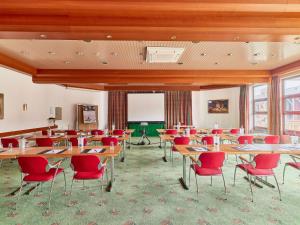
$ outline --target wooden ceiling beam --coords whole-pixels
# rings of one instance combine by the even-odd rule
[[[269,82],[270,78],[270,74],[269,71],[259,70],[72,70],[38,69],[36,74],[33,78],[33,82],[38,83],[54,83],[58,84],[73,83],[107,83],[111,84],[126,83],[160,83],[176,84],[181,83],[214,84],[238,84],[261,83]]]
[[[136,85],[116,86],[115,86],[107,85],[109,86],[104,86],[104,90],[107,91],[171,91],[175,90],[180,91],[188,91],[186,90],[193,91],[201,91],[200,86],[195,86],[189,85],[191,86],[183,85],[185,86],[169,85],[156,85],[158,86],[152,85],[146,85],[142,86]]]
[[[17,71],[31,76],[36,74],[36,68],[33,67],[14,58],[8,56],[0,52],[0,65],[2,65],[2,66],[10,69],[15,70]]]

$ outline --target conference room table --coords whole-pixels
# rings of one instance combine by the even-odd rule
[[[128,134],[129,139],[128,140],[129,144],[128,147],[130,150],[131,146],[131,143],[132,133],[134,133],[135,129],[125,129],[124,132],[127,136]],[[110,130],[109,133],[112,134],[113,132],[113,130]]]
[[[67,146],[67,141],[71,138],[77,138],[80,136],[78,135],[54,135],[50,136],[46,135],[34,135],[27,138],[25,139],[29,141],[34,141],[38,138],[50,138],[55,142],[64,142],[64,145]],[[123,162],[125,161],[126,153],[126,143],[128,139],[129,141],[129,135],[127,134],[125,135],[120,136],[116,136],[112,135],[111,137],[115,137],[119,140],[118,141],[123,143],[123,148],[121,161]],[[85,138],[86,138],[88,142],[101,142],[102,138],[107,136],[103,135],[84,135],[86,136],[81,136]]]
[[[184,189],[188,190],[187,182],[186,177],[187,179],[186,170],[186,158],[192,156],[197,156],[204,152],[222,151],[226,154],[232,154],[236,155],[251,154],[256,155],[254,154],[271,153],[287,154],[296,155],[300,155],[300,145],[288,144],[248,144],[244,145],[236,144],[222,144],[217,146],[211,145],[206,145],[193,144],[191,145],[174,145],[177,151],[181,154],[183,158],[182,165],[183,165],[182,172],[182,177],[179,178],[179,181]],[[264,183],[268,183],[265,180]]]
[[[65,147],[55,147],[54,149],[51,147],[31,147],[23,149],[18,148],[14,148],[10,149],[6,148],[0,149],[0,159],[13,159],[17,158],[21,156],[43,156],[47,158],[70,158],[74,155],[96,155],[100,157],[109,158],[110,160],[110,180],[106,188],[107,191],[111,191],[113,184],[115,180],[114,175],[114,158],[118,156],[122,152],[122,148],[119,144],[113,148],[112,150],[110,146],[92,146],[76,147],[72,147],[72,149],[68,149]],[[91,153],[88,151],[92,151]]]
[[[174,141],[175,137],[181,137],[181,135],[171,135],[163,134],[159,136],[161,141],[164,143],[164,148],[163,146],[164,152],[164,156],[162,157],[163,161],[167,162],[167,142],[172,143]],[[200,140],[200,136],[199,138],[198,135],[190,135],[189,137],[191,141],[195,141]]]
[[[238,138],[242,135],[240,134],[235,134],[225,133],[221,133],[223,134],[218,134],[216,135],[220,137],[220,140],[221,142],[228,141],[232,143],[238,143]],[[256,143],[262,143],[264,142],[264,138],[269,134],[241,134],[243,135],[247,135],[252,136],[254,137],[253,141]],[[199,134],[197,135],[201,138],[208,135],[209,134]],[[212,135],[211,133],[210,135]]]

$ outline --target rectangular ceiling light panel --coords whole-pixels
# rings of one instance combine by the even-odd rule
[[[184,51],[184,48],[163,47],[162,47],[147,47],[146,50],[146,62],[149,63],[177,63],[181,56]]]

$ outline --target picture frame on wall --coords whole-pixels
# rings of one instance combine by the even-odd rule
[[[4,94],[0,93],[0,118],[1,120],[4,119]]]
[[[229,113],[229,100],[227,99],[220,99],[218,100],[209,100],[208,103],[208,113]]]

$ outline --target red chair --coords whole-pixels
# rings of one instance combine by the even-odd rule
[[[237,168],[241,169],[247,173],[248,180],[249,182],[252,200],[253,203],[252,177],[254,177],[254,184],[255,182],[257,177],[264,177],[273,176],[275,180],[278,189],[280,200],[281,202],[281,194],[277,180],[276,176],[273,170],[273,169],[277,167],[280,159],[280,154],[277,154],[273,153],[271,154],[259,154],[254,157],[253,161],[250,162],[244,158],[240,156],[241,161],[242,159],[242,164],[237,164],[235,168],[234,177],[234,184],[235,186],[236,172]]]
[[[235,129],[231,129],[230,132],[232,134],[239,134],[240,130],[241,129],[233,128]]]
[[[253,142],[254,137],[252,136],[246,135],[242,135],[244,136],[239,136],[238,139],[237,138],[239,144],[252,144]]]
[[[214,134],[222,134],[223,132],[223,130],[221,129],[213,129],[211,133]]]
[[[18,197],[18,201],[22,190],[22,188],[24,183],[44,183],[50,181],[51,181],[51,183],[48,201],[48,209],[50,209],[51,196],[53,188],[54,183],[56,176],[62,173],[64,174],[65,190],[65,194],[66,192],[66,179],[64,171],[64,169],[59,167],[63,161],[64,160],[61,160],[52,165],[48,163],[48,161],[45,157],[41,156],[28,156],[24,157],[19,157],[18,160],[21,172],[21,184],[19,190]],[[50,168],[47,172],[46,168],[48,165]]]
[[[190,164],[189,178],[189,182],[190,184],[190,179],[191,169],[194,171],[195,175],[196,184],[197,190],[197,196],[199,191],[198,185],[197,176],[210,176],[211,178],[211,187],[212,185],[212,177],[215,176],[222,176],[225,194],[226,196],[226,187],[225,180],[222,169],[224,160],[225,160],[225,153],[223,152],[205,152],[201,154],[200,155],[198,161],[197,161],[192,157],[190,157],[192,161],[191,166]]]
[[[42,135],[47,136],[45,135],[49,135],[48,132],[48,130],[42,130]],[[51,131],[51,135],[54,136],[55,134],[55,133],[52,129]]]
[[[92,130],[91,133],[93,135],[103,135],[104,133],[104,131],[102,130]]]
[[[202,138],[201,141],[203,145],[206,141],[207,146],[208,145],[213,145],[214,144],[214,140],[213,136],[206,136]]]
[[[10,144],[11,144],[13,148],[15,148],[19,147],[19,143],[17,139],[15,138],[1,138],[1,142],[3,147],[6,148],[8,148]]]
[[[193,135],[197,134],[197,129],[190,129],[190,134]]]
[[[279,144],[280,142],[280,136],[276,135],[269,135],[271,136],[266,136],[264,139],[265,144]]]
[[[116,129],[114,130],[113,130],[112,134],[114,135],[123,136],[125,131],[121,129]]]
[[[52,147],[53,145],[53,140],[50,138],[36,138],[36,143],[38,147]]]
[[[104,146],[110,146],[111,144],[112,142],[114,146],[118,145],[118,139],[114,137],[103,137],[101,140],[101,141]]]
[[[75,130],[66,130],[67,135],[77,135],[77,131]]]
[[[165,132],[165,134],[170,135],[177,135],[178,133],[179,132],[175,129],[167,129]]]
[[[300,158],[299,156],[291,155],[290,155],[293,161],[294,162],[287,162],[284,167],[283,174],[283,185],[285,180],[285,175],[286,167],[289,166],[294,168],[298,170],[300,170],[300,161],[299,163]]]
[[[73,138],[69,138],[70,143],[71,141],[72,146],[78,146],[78,139],[74,137]],[[87,144],[87,140],[85,137],[83,141],[84,142],[84,146],[88,145]]]
[[[73,155],[71,159],[71,168],[73,169],[74,173],[71,185],[70,198],[72,193],[73,185],[74,180],[98,180],[102,178],[105,172],[107,176],[106,167],[106,165],[107,159],[106,158],[102,164],[101,161],[99,157],[95,155]],[[108,181],[108,177],[107,177],[107,181]],[[101,182],[100,185],[102,187]]]
[[[176,137],[174,138],[170,151],[171,149],[170,154],[172,162],[173,165],[173,153],[174,151],[177,152],[177,150],[174,145],[189,145],[190,141],[189,137]]]

